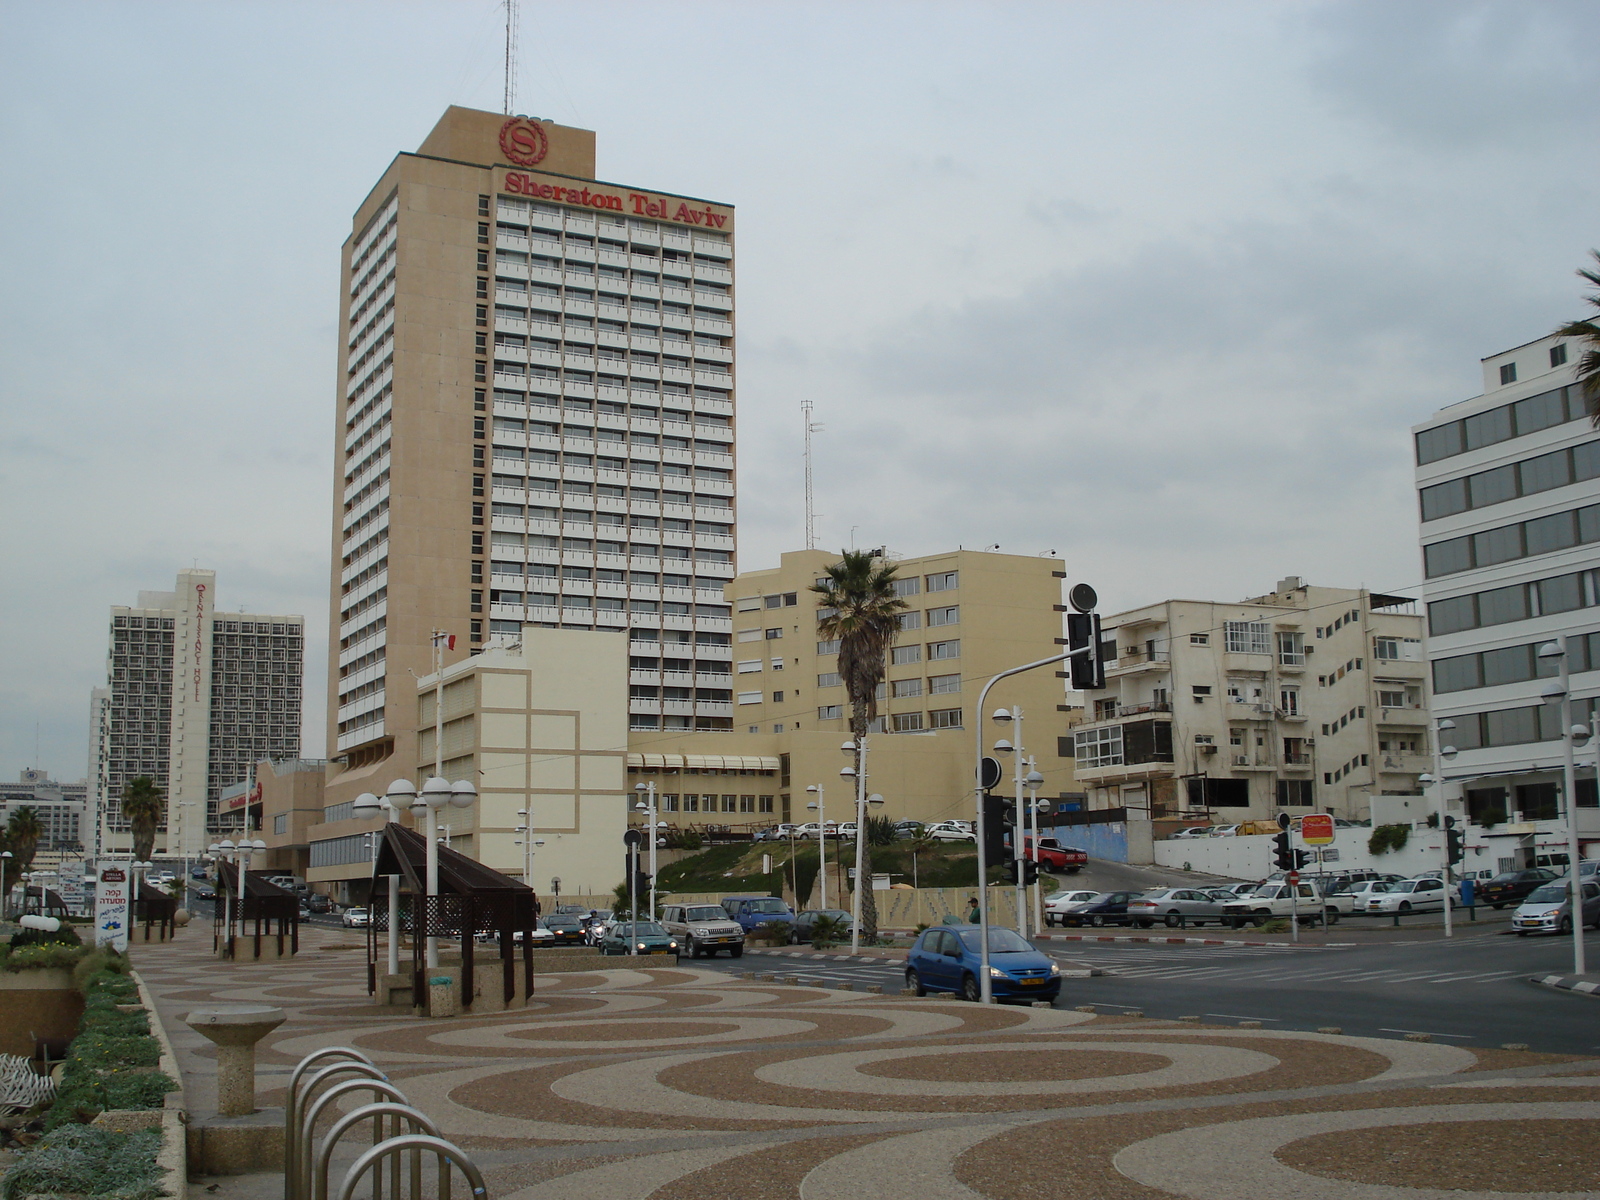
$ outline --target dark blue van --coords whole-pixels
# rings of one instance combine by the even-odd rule
[[[738,923],[747,934],[768,922],[781,922],[792,927],[796,916],[785,901],[780,898],[768,896],[731,896],[723,898],[721,905],[731,919]]]

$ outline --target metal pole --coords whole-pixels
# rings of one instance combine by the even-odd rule
[[[1564,727],[1562,731],[1564,784],[1563,789],[1566,811],[1568,842],[1570,903],[1573,949],[1574,974],[1580,976],[1586,972],[1581,878],[1579,867],[1580,847],[1576,807],[1575,766],[1572,733],[1573,724],[1566,636],[1562,635],[1555,640],[1561,651],[1559,658],[1559,680],[1562,691]]]
[[[650,879],[649,898],[651,919],[655,920],[657,912],[657,887],[656,883],[657,865],[657,806],[655,784],[652,779],[647,786],[649,831],[649,853]]]
[[[1032,829],[1033,843],[1035,859],[1042,862],[1042,852],[1040,846],[1040,837],[1038,799],[1038,784],[1030,782],[1028,786],[1028,800]],[[1032,927],[1035,936],[1039,935],[1043,928],[1042,905],[1042,873],[1033,886]],[[1035,760],[1030,756],[1027,764],[1030,780],[1036,769]]]
[[[826,829],[824,785],[817,784],[817,801],[819,833],[819,857],[820,863],[819,876],[821,888],[820,909],[827,910],[826,848]],[[797,904],[803,903],[803,898],[796,897]]]
[[[629,886],[630,908],[630,956],[637,956],[637,877],[638,851],[637,845],[629,847]]]
[[[855,884],[853,893],[851,954],[860,953],[860,927],[862,908],[862,890],[866,883],[863,879],[866,809],[866,783],[867,739],[865,735],[857,739],[856,790],[856,811]]]
[[[1011,707],[1011,724],[1014,728],[1011,758],[1014,768],[1011,772],[1011,787],[1016,805],[1016,823],[1011,829],[1011,863],[1016,871],[1016,882],[1013,886],[1016,893],[1016,935],[1027,942],[1027,886],[1022,883],[1022,861],[1028,857],[1024,845],[1027,841],[1027,816],[1022,811],[1022,709],[1014,703]]]
[[[1443,872],[1444,898],[1443,903],[1444,935],[1447,939],[1453,937],[1453,897],[1451,887],[1450,831],[1447,822],[1447,805],[1444,786],[1442,744],[1443,733],[1436,728],[1434,734],[1435,784],[1437,791],[1438,826],[1443,842]]]
[[[438,894],[438,836],[437,809],[433,803],[427,803],[426,808],[425,884],[426,892],[423,920],[424,928],[431,928],[434,914],[428,911],[432,901]],[[443,750],[442,743],[444,690],[442,676],[443,635],[436,629],[432,636],[434,656],[435,699],[435,777],[443,779]],[[439,939],[431,934],[426,939],[426,965],[430,970],[439,967]]]
[[[1004,671],[991,678],[981,690],[974,713],[974,727],[976,755],[974,760],[977,849],[980,944],[980,998],[982,1003],[992,1003],[988,935],[989,919],[986,881],[985,824],[982,800],[983,789],[976,775],[983,758],[983,724],[987,695],[994,685],[1004,678],[1046,665],[1068,660],[1082,651],[1068,651]]]
[[[237,937],[242,940],[244,935],[243,902],[245,895],[245,878],[247,873],[249,852],[242,838],[237,847],[237,902],[234,916],[237,927]]]

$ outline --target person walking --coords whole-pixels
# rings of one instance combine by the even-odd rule
[[[978,924],[980,920],[979,902],[975,896],[969,899],[969,906],[966,918],[967,922],[971,924]]]

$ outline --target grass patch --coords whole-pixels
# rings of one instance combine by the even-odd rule
[[[160,1055],[159,1044],[150,1032],[149,1015],[142,1008],[127,1012],[118,1006],[139,1004],[137,986],[131,978],[112,969],[102,969],[84,979],[85,1009],[78,1036],[70,1044],[56,1100],[45,1117],[46,1129],[53,1130],[65,1125],[86,1124],[104,1110],[163,1108],[166,1094],[178,1088],[176,1082],[156,1068]]]
[[[121,1133],[93,1127],[76,1125],[57,1129],[45,1135],[7,1170],[0,1184],[0,1200],[16,1200],[24,1196],[51,1197],[93,1197],[97,1200],[151,1200],[162,1195],[157,1157],[163,1142],[160,1128]]]

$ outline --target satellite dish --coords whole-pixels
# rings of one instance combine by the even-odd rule
[[[1097,605],[1098,597],[1094,588],[1086,583],[1077,583],[1069,590],[1069,600],[1073,608],[1080,613],[1092,612]]]

